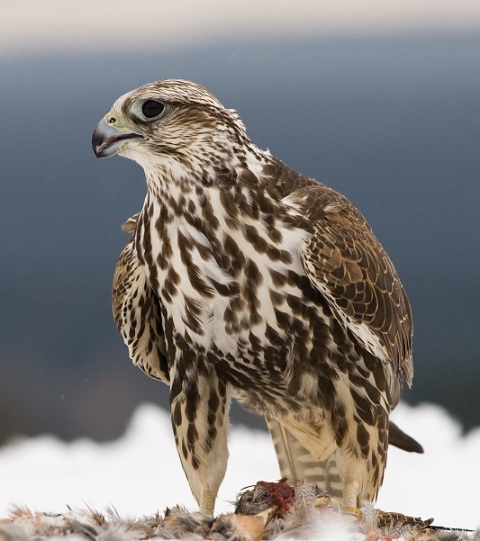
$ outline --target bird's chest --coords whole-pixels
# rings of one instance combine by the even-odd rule
[[[303,232],[277,225],[275,230],[268,228],[259,221],[247,220],[246,223],[229,225],[227,220],[216,218],[211,221],[181,217],[163,223],[153,212],[151,219],[144,223],[137,246],[141,251],[146,274],[152,288],[157,292],[163,307],[163,318],[169,321],[164,328],[173,335],[173,341],[183,340],[197,350],[218,351],[224,358],[228,356],[236,361],[261,362],[267,349],[271,351],[282,340],[285,344],[285,352],[289,349],[288,340],[294,321],[302,311],[302,305],[309,303],[304,290],[308,288],[299,253],[304,237]]]

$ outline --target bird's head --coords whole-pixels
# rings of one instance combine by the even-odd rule
[[[187,169],[190,173],[203,175],[210,170],[213,176],[218,167],[230,162],[234,168],[237,162],[246,160],[238,153],[251,144],[247,137],[244,125],[235,111],[224,108],[220,102],[201,85],[181,80],[165,80],[145,85],[122,96],[116,101],[111,109],[99,123],[94,132],[92,142],[94,152],[98,158],[109,157],[116,154],[132,159],[141,165],[146,172],[159,167],[169,171]]]

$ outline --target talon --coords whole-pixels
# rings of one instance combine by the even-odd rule
[[[361,510],[355,507],[342,507],[341,511],[343,515],[347,515],[347,518],[351,518],[355,520],[360,520],[363,516],[363,514]]]

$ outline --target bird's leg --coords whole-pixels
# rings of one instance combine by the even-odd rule
[[[227,440],[229,420],[228,413],[230,402],[230,391],[228,386],[213,373],[203,375],[191,374],[180,379],[178,372],[173,375],[170,396],[171,419],[178,453],[190,487],[201,511],[209,515],[213,514],[217,493],[226,471],[228,455]]]
[[[362,499],[360,496],[363,487],[366,482],[365,475],[365,465],[364,460],[354,457],[348,448],[342,447],[337,450],[337,464],[342,481],[343,487],[342,494],[343,504],[342,509],[343,513],[357,517],[362,516],[359,509],[362,505]]]
[[[358,503],[358,498],[359,488],[357,483],[353,482],[346,482],[344,486],[343,493],[343,506],[342,511],[344,514],[351,515],[354,517],[359,518],[363,515],[359,509],[362,505]]]
[[[343,437],[337,439],[337,464],[343,485],[343,512],[356,517],[362,516],[359,509],[369,502],[375,501],[383,479],[388,443],[388,414],[382,407],[378,406],[373,417],[373,426],[355,415],[352,419],[348,419],[348,409],[346,413],[347,422],[340,425],[344,428]],[[337,427],[337,437],[341,433]]]

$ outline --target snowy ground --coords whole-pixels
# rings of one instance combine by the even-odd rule
[[[151,514],[178,503],[192,509],[196,507],[177,457],[167,413],[152,405],[143,405],[136,411],[124,436],[117,441],[100,444],[85,439],[68,444],[50,436],[19,440],[0,449],[0,518],[5,517],[14,504],[28,507],[33,510],[64,512],[67,506],[84,508],[88,506],[101,510],[112,505],[122,516],[135,517]],[[425,449],[425,455],[413,455],[391,448],[385,481],[378,502],[379,508],[424,518],[435,517],[435,524],[450,527],[476,528],[480,523],[480,428],[461,438],[459,426],[440,408],[428,405],[411,408],[401,404],[392,416],[402,428],[421,442]],[[230,437],[230,461],[226,477],[220,491],[216,512],[232,511],[230,503],[240,489],[261,480],[277,480],[279,476],[272,444],[267,434],[233,427]]]

